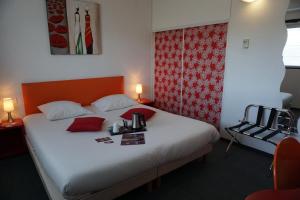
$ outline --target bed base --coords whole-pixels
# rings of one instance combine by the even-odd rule
[[[45,172],[40,163],[31,144],[30,143],[26,137],[26,139],[29,151],[34,162],[38,172],[41,178],[50,200],[100,200],[108,200],[116,198],[136,188],[145,184],[150,183],[149,185],[152,185],[152,181],[158,182],[159,184],[156,183],[155,185],[160,185],[160,181],[160,177],[188,163],[194,160],[199,159],[209,153],[212,149],[212,144],[209,144],[190,155],[184,158],[173,161],[160,166],[149,170],[142,173],[134,177],[130,178],[115,185],[106,189],[100,191],[79,196],[75,196],[64,198],[63,196],[52,180],[50,178]]]

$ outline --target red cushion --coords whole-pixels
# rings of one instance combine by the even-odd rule
[[[132,120],[132,114],[135,113],[140,113],[144,115],[145,119],[146,120],[150,119],[156,112],[152,110],[144,108],[134,108],[132,109],[131,109],[126,112],[119,117],[121,117],[128,120]]]
[[[74,122],[71,124],[67,130],[67,131],[74,132],[86,132],[99,131],[103,128],[102,127],[103,122],[105,119],[97,117],[87,117],[83,118],[75,118]]]

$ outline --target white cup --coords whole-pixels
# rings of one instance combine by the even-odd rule
[[[119,126],[118,122],[115,122],[113,125],[113,133],[118,133],[119,132],[120,124]]]

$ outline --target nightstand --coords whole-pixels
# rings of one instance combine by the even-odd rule
[[[154,101],[146,98],[141,98],[140,102],[139,100],[138,103],[149,106],[153,107],[154,105]]]
[[[8,123],[4,122],[0,124],[0,159],[6,157],[13,156],[25,153],[27,152],[27,148],[25,140],[25,130],[24,125],[22,119],[15,119],[14,123],[10,125]]]

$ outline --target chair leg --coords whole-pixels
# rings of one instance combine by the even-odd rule
[[[273,166],[274,168],[273,160],[269,167],[269,170],[272,171],[273,171]]]
[[[234,138],[232,137],[229,144],[228,145],[226,149],[226,154],[228,152],[234,140]]]
[[[226,154],[228,152],[234,141],[236,141],[238,144],[239,142],[236,137],[236,134],[238,133],[236,133],[233,135],[230,134],[231,138],[230,142],[227,147],[226,150]]]
[[[203,156],[197,159],[196,161],[200,163],[205,163],[206,161],[206,156],[208,155],[203,155]]]
[[[161,177],[159,177],[151,181],[146,184],[147,192],[151,192],[155,189],[156,189],[160,188],[161,184]]]
[[[147,192],[152,192],[153,190],[153,181],[150,181],[150,182],[146,184],[147,188]]]
[[[161,177],[158,177],[158,178],[154,180],[155,189],[156,188],[160,188],[161,184]]]

